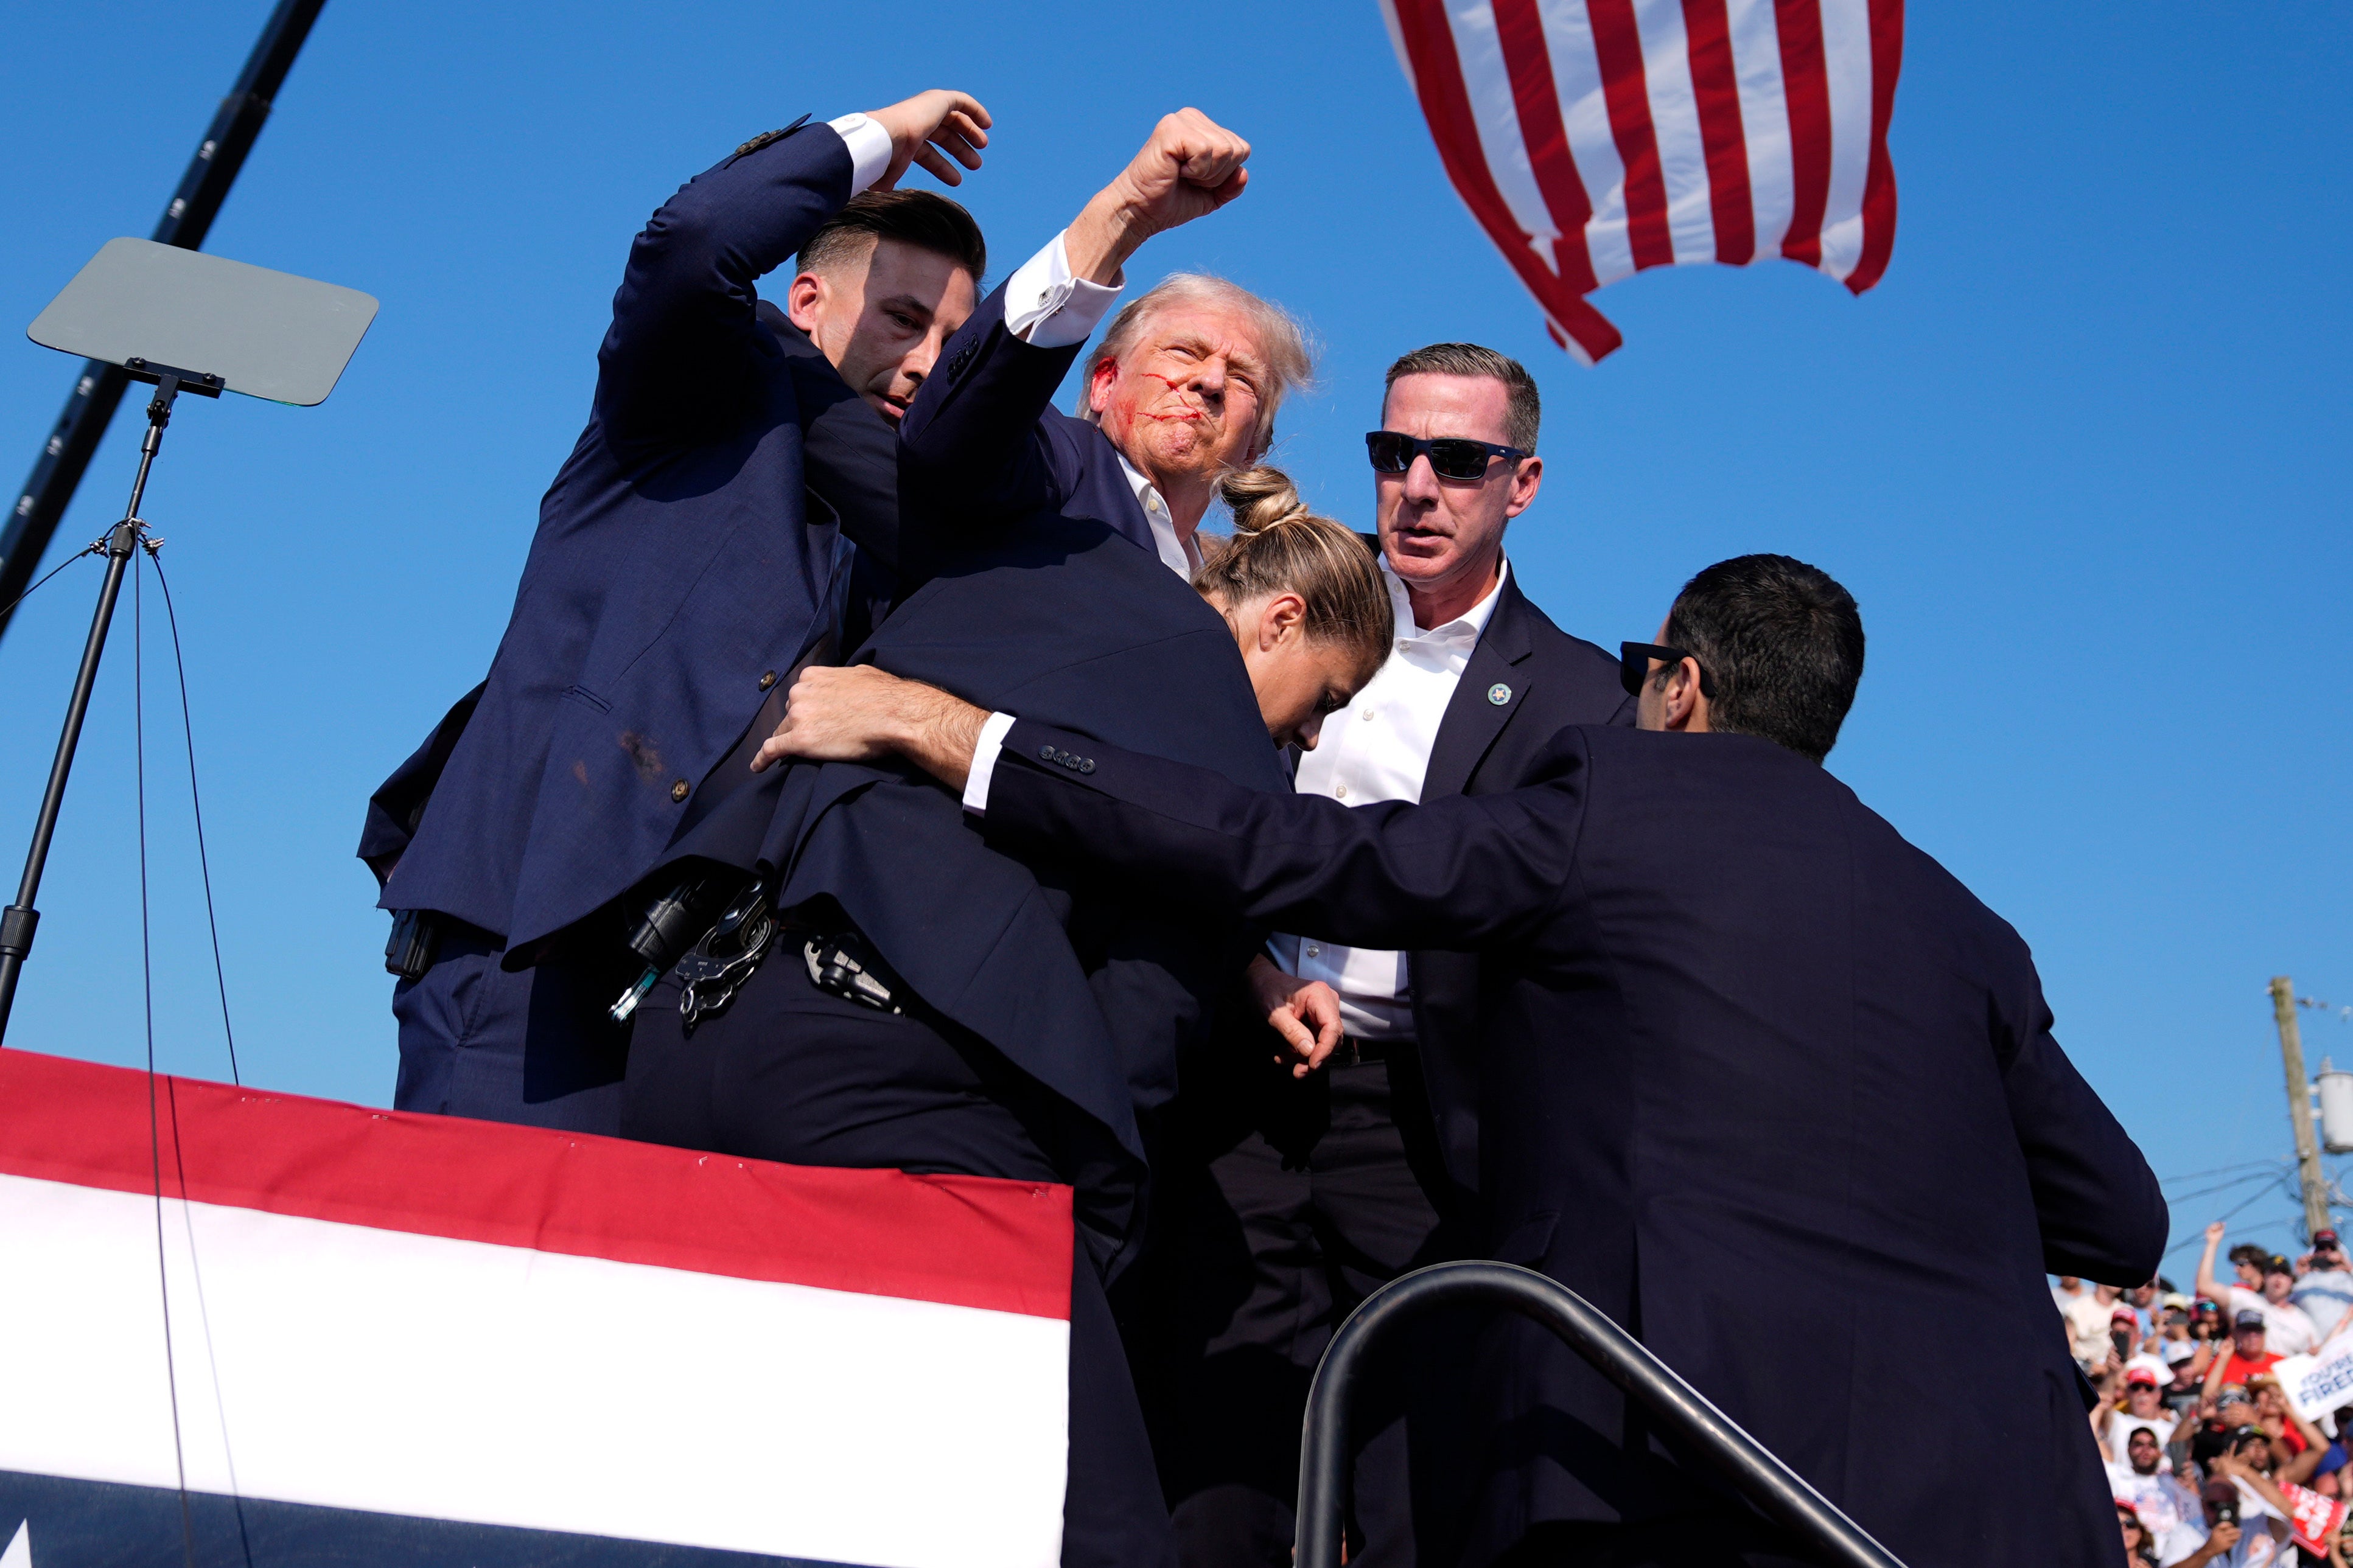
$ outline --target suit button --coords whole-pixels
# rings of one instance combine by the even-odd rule
[[[670,790],[670,796],[674,802],[684,802],[690,794],[690,785],[687,780],[680,779],[673,784]]]
[[[764,691],[770,689],[776,683],[778,677],[777,672],[772,670],[764,673],[758,679],[758,689]]]
[[[1057,754],[1056,749],[1050,745],[1044,745],[1039,748],[1039,754],[1040,760],[1050,761],[1056,760]]]
[[[1091,759],[1081,759],[1077,770],[1083,774],[1090,774],[1095,771],[1096,763]]]

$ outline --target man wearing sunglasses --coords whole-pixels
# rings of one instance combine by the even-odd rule
[[[1333,1332],[1366,1294],[1403,1271],[1457,1253],[1477,1171],[1475,1034],[1481,963],[1472,952],[1377,951],[1279,933],[1250,969],[1256,1011],[1237,1020],[1187,1082],[1184,1144],[1208,1161],[1207,1179],[1173,1184],[1171,1316],[1191,1329],[1168,1350],[1163,1458],[1186,1568],[1290,1563],[1299,1430],[1307,1383]],[[1366,434],[1378,533],[1366,535],[1390,591],[1397,636],[1386,664],[1297,761],[1295,788],[1350,804],[1495,793],[1518,786],[1551,736],[1568,724],[1631,723],[1633,707],[1602,649],[1563,633],[1525,594],[1504,553],[1506,528],[1535,501],[1542,485],[1539,389],[1521,363],[1480,345],[1439,342],[1405,353],[1388,369],[1379,427]],[[1376,1370],[1358,1430],[1367,1433],[1354,1487],[1367,1563],[1413,1560],[1412,1485],[1406,1459],[1455,1447],[1434,1438],[1461,1373],[1451,1357],[1470,1337],[1451,1321],[1430,1323],[1417,1346]],[[1282,1005],[1323,1024],[1324,1069],[1301,1078],[1260,1020]]]
[[[1441,943],[1482,952],[1480,1216],[1485,1255],[1535,1268],[1584,1296],[1914,1568],[2113,1563],[2117,1547],[2108,1483],[2085,1414],[2093,1399],[2051,1317],[2046,1272],[2132,1287],[2152,1277],[2167,1237],[2167,1205],[2138,1149],[2059,1048],[2031,954],[2016,932],[1821,767],[1853,700],[1864,657],[1854,600],[1823,572],[1785,556],[1752,555],[1712,565],[1685,584],[1655,642],[1623,649],[1638,725],[1560,731],[1517,791],[1360,807],[1266,791],[1016,717],[984,754],[985,713],[955,710],[871,669],[820,672],[854,718],[800,738],[817,755],[882,743],[962,791],[992,840],[1060,847],[1187,907],[1366,945]],[[1628,1398],[1542,1328],[1513,1318],[1482,1345],[1477,1483],[1438,1500],[1475,1521],[1464,1563],[1607,1563],[1624,1568],[1810,1560],[1683,1457],[1658,1445]],[[1947,1386],[1970,1391],[1924,1434],[1917,1410]]]

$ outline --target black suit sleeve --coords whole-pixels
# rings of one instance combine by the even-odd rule
[[[1485,796],[1453,796],[1425,805],[1392,802],[1351,808],[1327,797],[1251,791],[1212,771],[1129,752],[1042,725],[1018,721],[1008,734],[992,777],[987,808],[987,832],[1050,841],[1214,911],[1239,914],[1283,930],[1373,948],[1471,949],[1535,940],[1564,897],[1574,897],[1574,863],[1588,764],[1583,738],[1565,731],[1534,769],[1529,788]]]
[[[950,534],[968,534],[1043,508],[1060,508],[1068,494],[1041,422],[1082,345],[1040,349],[1015,336],[1005,327],[1005,285],[999,285],[942,350],[941,367],[923,384],[899,427],[903,548],[911,569],[921,572],[931,552],[951,542]]]
[[[2004,1082],[2012,1121],[2028,1166],[2048,1271],[2128,1288],[2144,1284],[2157,1274],[2169,1225],[2168,1208],[2140,1150],[2069,1060],[2051,1032],[2052,1017],[2028,960],[2021,997],[1996,1022],[1998,1057],[2006,1058]]]
[[[655,213],[635,240],[614,306],[613,322],[599,351],[598,411],[612,439],[624,445],[674,438],[680,431],[704,430],[740,413],[740,401],[750,384],[751,354],[775,348],[757,340],[755,280],[790,258],[849,198],[853,163],[839,132],[821,125],[805,127],[754,152],[735,156],[692,180]]]
[[[895,435],[886,420],[845,384],[821,357],[797,362],[794,368],[804,427],[804,477],[807,489],[833,510],[845,537],[882,567],[896,572],[899,559],[900,509]]]

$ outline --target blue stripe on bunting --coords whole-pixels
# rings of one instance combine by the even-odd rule
[[[807,1560],[525,1529],[482,1525],[193,1492],[188,1495],[196,1563],[233,1568],[846,1568]],[[174,1490],[0,1470],[0,1547],[6,1547],[21,1522],[28,1525],[32,1568],[176,1568],[183,1563],[181,1497]]]

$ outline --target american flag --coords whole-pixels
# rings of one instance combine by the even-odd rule
[[[1893,247],[1896,191],[1885,142],[1902,51],[1903,0],[1381,0],[1393,40],[1454,186],[1541,305],[1555,339],[1588,364],[1618,348],[1622,337],[1584,298],[1595,289],[1648,267],[1715,261],[1738,266],[1777,255],[1821,269],[1859,295],[1883,276]]]

